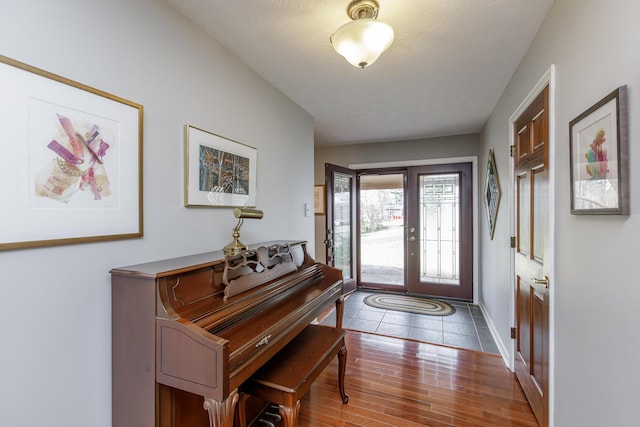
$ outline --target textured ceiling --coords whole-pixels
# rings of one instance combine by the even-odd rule
[[[355,68],[333,50],[328,38],[338,27],[350,20],[346,13],[347,0],[164,0],[211,35],[236,56],[314,117],[315,146],[414,139],[479,132],[487,119],[547,13],[554,0],[381,0],[378,19],[391,25],[395,31],[395,41],[376,63],[364,69]]]

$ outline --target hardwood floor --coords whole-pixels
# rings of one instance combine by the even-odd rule
[[[436,427],[447,426],[538,426],[533,414],[514,375],[508,370],[499,356],[484,353],[350,331],[347,335],[348,356],[345,384],[346,391],[350,397],[348,404],[342,405],[337,384],[337,360],[333,360],[316,381],[302,401],[299,422],[299,427],[424,426]]]

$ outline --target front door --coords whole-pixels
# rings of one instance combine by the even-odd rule
[[[546,427],[548,423],[548,393],[549,341],[549,278],[550,256],[549,227],[548,116],[548,86],[536,98],[515,122],[513,130],[516,143],[514,185],[516,192],[516,232],[515,278],[516,338],[515,369],[517,377],[541,426]]]
[[[412,167],[408,167],[407,228],[407,292],[414,294],[421,294],[467,300],[473,300],[473,184],[471,163],[454,163]]]
[[[356,289],[354,253],[354,227],[355,209],[354,211],[356,192],[355,193],[356,178],[355,171],[339,166],[331,164],[325,164],[325,177],[327,194],[326,229],[326,258],[327,264],[341,270],[343,274],[344,292],[347,293]]]

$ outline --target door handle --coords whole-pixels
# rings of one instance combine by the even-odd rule
[[[532,278],[533,283],[537,284],[544,285],[544,287],[548,289],[549,287],[549,280],[548,276],[545,276],[545,277],[541,279],[539,278]]]
[[[333,241],[332,234],[333,236],[333,231],[330,227],[326,232],[326,239],[322,242],[329,248],[333,248]]]

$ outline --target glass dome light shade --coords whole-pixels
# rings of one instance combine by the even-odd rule
[[[340,27],[336,31],[331,37],[331,42],[334,48],[338,53],[346,58],[348,62],[357,67],[364,68],[374,63],[384,51],[388,49],[394,40],[394,32],[391,26],[383,22],[368,18],[363,18],[352,21]]]

